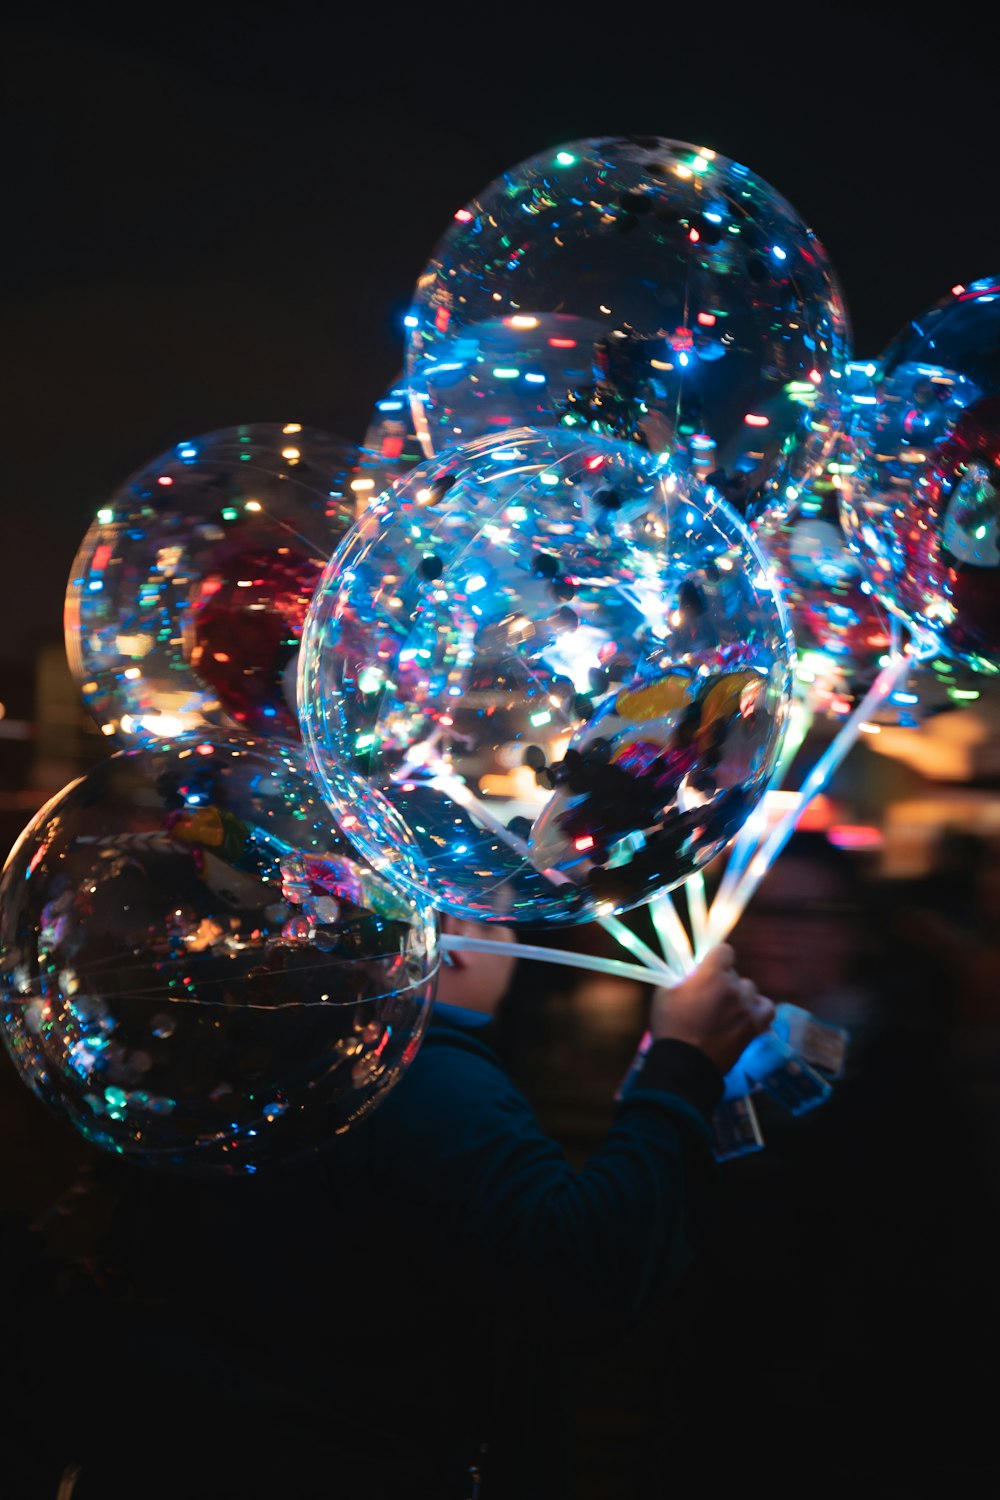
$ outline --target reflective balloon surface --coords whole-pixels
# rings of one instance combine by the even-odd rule
[[[358,457],[352,444],[289,422],[224,429],[177,445],[134,473],[98,512],[73,562],[66,600],[65,630],[68,659],[89,711],[105,731],[127,745],[151,736],[171,736],[204,724],[233,725],[274,736],[298,737],[294,687],[297,650],[307,606],[327,560],[357,515],[357,504],[347,482]]]
[[[893,641],[893,621],[879,604],[856,553],[850,549],[839,519],[841,464],[835,461],[830,471],[805,487],[797,512],[789,518],[764,518],[753,533],[769,560],[790,616],[798,654],[797,679],[815,684],[810,706],[821,711],[831,705],[826,700],[831,693],[838,699],[870,684]]]
[[[429,445],[425,451],[412,419],[409,391],[402,374],[375,404],[360,449],[357,472],[352,487],[358,498],[368,503],[390,485],[433,456],[434,451]]]
[[[857,453],[842,499],[845,528],[879,598],[913,630],[931,634],[948,657],[978,671],[997,671],[1000,659],[1000,280],[993,278],[958,289],[907,327],[881,358],[870,396],[855,404],[851,430]]]
[[[635,445],[553,429],[485,440],[413,474],[369,509],[334,557],[311,606],[303,638],[299,699],[304,740],[320,781],[345,833],[391,877],[407,885],[413,878],[396,853],[406,848],[419,873],[414,887],[457,916],[503,922],[577,922],[640,904],[713,858],[728,843],[764,790],[780,745],[789,699],[791,644],[785,616],[755,542],[728,505],[670,472],[666,461]]]
[[[712,151],[668,139],[627,137],[573,141],[513,166],[458,212],[419,280],[410,314],[406,366],[418,432],[425,426],[434,451],[507,427],[577,424],[669,453],[714,481],[740,511],[794,500],[795,485],[825,455],[836,405],[836,377],[850,352],[848,320],[836,278],[823,248],[792,207],[755,172]]]
[[[336,832],[299,747],[218,731],[117,754],[68,787],[36,815],[9,856],[0,884],[0,1021],[4,1041],[25,1083],[92,1142],[141,1163],[198,1173],[252,1173],[262,1162],[361,1121],[393,1087],[418,1047],[427,1021],[438,960],[436,917],[426,901],[402,894],[361,863]]]

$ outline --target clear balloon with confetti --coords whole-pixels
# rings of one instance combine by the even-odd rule
[[[370,507],[332,559],[312,603],[303,636],[299,698],[303,739],[324,794],[345,833],[387,876],[458,916],[496,922],[579,922],[634,907],[680,882],[719,853],[760,798],[774,766],[786,723],[793,650],[787,619],[763,555],[740,519],[724,501],[641,446],[555,428],[483,440],[414,473]]]
[[[575,426],[639,442],[712,481],[741,513],[794,504],[799,484],[823,460],[837,424],[839,376],[850,353],[849,319],[835,272],[821,243],[794,208],[758,172],[709,149],[655,136],[575,140],[515,164],[456,212],[419,278],[407,320],[406,374],[417,428],[436,451],[514,426]]]
[[[855,696],[869,686],[895,643],[899,625],[879,602],[856,553],[849,546],[840,519],[840,485],[851,458],[846,444],[842,444],[822,475],[804,487],[798,507],[792,516],[764,517],[754,528],[754,535],[768,559],[790,616],[797,649],[796,676],[798,692],[813,713],[845,712]]]
[[[851,427],[858,457],[842,493],[842,514],[848,537],[878,598],[911,630],[936,642],[942,655],[975,672],[993,673],[1000,669],[1000,279],[994,277],[960,287],[904,328],[878,361],[870,396],[854,408]]]
[[[360,447],[356,474],[351,482],[353,492],[363,504],[367,504],[391,484],[402,478],[434,455],[434,451],[416,430],[412,415],[409,389],[401,372],[397,378],[375,402]]]
[[[399,1080],[421,1044],[433,996],[438,959],[438,924],[429,901],[383,881],[340,837],[312,778],[301,746],[215,730],[116,753],[63,790],[32,819],[9,856],[0,881],[0,1035],[23,1081],[90,1142],[141,1165],[203,1175],[246,1174],[364,1121]]]
[[[295,686],[298,647],[308,603],[331,554],[356,517],[359,499],[349,488],[358,453],[347,440],[294,423],[262,423],[221,430],[180,442],[139,469],[100,507],[72,563],[65,604],[65,639],[69,663],[89,711],[106,734],[125,745],[209,725],[234,726],[277,737],[298,738]]]

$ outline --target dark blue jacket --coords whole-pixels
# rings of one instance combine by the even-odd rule
[[[86,1457],[74,1500],[110,1494],[112,1477],[142,1465],[144,1500],[184,1494],[186,1500],[293,1500],[313,1494],[337,1500],[460,1500],[470,1492],[469,1466],[482,1465],[482,1496],[557,1499],[562,1489],[562,1373],[565,1359],[607,1347],[662,1303],[690,1261],[701,1207],[716,1174],[707,1119],[722,1088],[718,1073],[702,1054],[680,1043],[657,1043],[600,1149],[577,1173],[503,1069],[480,1016],[438,1005],[423,1044],[403,1078],[368,1120],[307,1157],[247,1180],[206,1183],[129,1170],[119,1175],[110,1244],[120,1292],[92,1291],[72,1315],[92,1322],[91,1405],[78,1411]]]

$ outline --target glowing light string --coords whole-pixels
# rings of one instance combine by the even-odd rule
[[[759,848],[767,826],[767,792],[739,830],[729,851],[725,871],[712,903],[711,912],[719,912],[731,895],[741,875]],[[777,762],[767,791],[779,790],[813,722],[812,712],[804,702],[794,702],[790,710],[788,723]],[[714,940],[710,913],[700,934],[695,940],[697,958],[702,958]]]
[[[448,796],[467,811],[499,839],[531,865],[530,853],[528,843],[516,835],[474,795],[463,781],[448,770],[442,762],[431,762],[428,767],[432,772],[431,786]],[[677,966],[657,953],[618,919],[611,915],[603,915],[595,919],[617,942],[642,960],[647,968],[656,972],[661,982],[665,979],[674,981],[681,976]],[[570,884],[569,877],[554,869],[547,869],[540,872],[555,885]]]
[[[901,654],[891,657],[861,701],[843,724],[835,738],[819,758],[804,780],[798,800],[777,823],[738,878],[724,901],[713,901],[708,936],[709,943],[721,942],[735,925],[763,878],[790,838],[808,805],[827,783],[858,738],[861,726],[889,697],[917,660],[936,654],[938,646],[924,638],[912,640]]]
[[[440,945],[445,952],[468,951],[535,960],[576,968],[659,986],[673,981],[673,976],[665,974],[661,963],[654,969],[630,963],[569,950],[552,949],[536,945],[470,937],[445,933],[440,937]]]

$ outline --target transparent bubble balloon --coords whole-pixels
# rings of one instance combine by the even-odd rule
[[[8,858],[0,883],[0,1034],[24,1082],[88,1140],[140,1164],[198,1174],[243,1174],[364,1120],[399,1079],[422,1041],[439,961],[437,919],[427,901],[389,885],[363,863],[337,833],[299,746],[216,730],[116,754],[62,791],[33,818]]]
[[[371,506],[335,555],[314,598],[303,635],[299,699],[304,741],[321,787],[346,834],[390,877],[456,915],[490,922],[571,923],[634,907],[681,881],[720,852],[761,797],[774,766],[788,714],[792,646],[785,614],[756,543],[730,507],[639,446],[554,430],[524,430],[481,442],[414,474]]]
[[[825,456],[837,407],[836,379],[850,353],[848,317],[836,277],[823,247],[792,206],[753,170],[709,150],[655,136],[576,140],[516,164],[457,212],[418,281],[408,321],[406,371],[418,434],[425,430],[434,451],[512,426],[577,425],[663,451],[713,482],[742,513],[794,502],[797,485]]]
[[[996,672],[1000,661],[1000,279],[992,278],[958,289],[904,329],[880,358],[870,394],[852,407],[851,433],[857,453],[842,494],[842,515],[847,534],[879,599],[914,632],[936,641],[943,655],[978,672]]]
[[[87,708],[104,731],[124,744],[181,733],[205,724],[241,727],[279,737],[299,737],[294,697],[297,651],[307,606],[327,560],[357,515],[358,503],[348,484],[358,457],[354,447],[339,437],[288,423],[233,427],[181,442],[134,473],[97,512],[72,565],[64,608],[67,655]]]
[[[765,518],[754,528],[754,535],[769,560],[790,616],[798,654],[797,679],[815,689],[808,696],[813,708],[829,709],[831,697],[838,703],[870,685],[893,642],[898,625],[879,603],[856,553],[850,549],[840,521],[841,456],[846,464],[846,447],[823,476],[808,483],[793,516]]]
[[[434,450],[428,445],[425,451],[412,419],[409,389],[401,373],[375,404],[360,448],[356,477],[351,483],[356,495],[367,504],[391,484],[400,479],[433,456]]]

